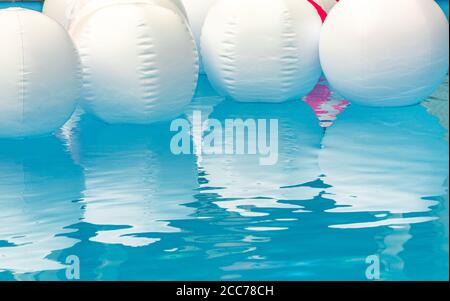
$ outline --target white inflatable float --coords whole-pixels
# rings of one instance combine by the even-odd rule
[[[208,13],[210,9],[218,0],[181,0],[186,10],[190,25],[199,49],[200,49],[201,45],[201,34],[204,22]],[[323,11],[323,15],[319,14],[321,18],[325,19],[326,15],[337,2],[339,0],[309,0],[314,6],[317,5]],[[204,75],[204,69],[203,64],[200,58],[200,73]]]
[[[71,29],[71,34],[78,48],[83,66],[83,95],[82,104],[85,109],[108,123],[124,123],[147,124],[175,117],[181,113],[190,102],[194,93],[198,76],[198,55],[193,37],[183,17],[171,10],[164,7],[145,3],[135,3],[133,4],[121,4],[106,6],[76,22]]]
[[[37,12],[18,8],[0,9],[0,41],[4,41],[0,49],[0,137],[14,137],[35,136],[49,134],[58,129],[69,119],[74,110],[80,91],[80,70],[78,56],[74,46],[67,32],[53,20]]]
[[[449,28],[447,19],[435,1],[423,0],[346,0],[336,5],[327,18],[322,31],[320,45],[320,57],[323,70],[328,80],[335,89],[350,101],[368,106],[401,106],[419,103],[436,90],[448,71],[449,55]]]
[[[125,3],[148,3],[157,5],[171,9],[186,17],[186,12],[183,5],[180,0],[45,0],[43,8],[43,13],[57,21],[67,29],[69,28],[72,22],[80,17],[87,15],[100,8],[109,5]]]
[[[182,0],[182,4],[184,5],[193,34],[199,50],[201,46],[200,41],[201,34],[204,22],[209,10],[218,0]],[[204,69],[203,64],[200,58],[200,73],[204,75]]]
[[[69,26],[76,3],[81,1],[75,0],[46,0],[43,5],[43,8],[42,12],[49,17],[53,19],[59,23],[65,28]]]
[[[281,102],[294,99],[299,99],[310,91],[318,81],[321,71],[319,60],[318,46],[322,22],[314,7],[308,1],[288,0],[281,1],[265,0],[219,0],[210,10],[203,26],[201,41],[201,51],[205,70],[213,86],[221,93],[239,101],[248,102]]]

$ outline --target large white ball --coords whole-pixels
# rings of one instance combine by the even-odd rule
[[[76,6],[75,6],[79,0],[46,0],[43,5],[42,12],[49,17],[61,24],[64,28],[68,28],[73,11]]]
[[[198,75],[198,56],[194,40],[183,17],[169,9],[153,5],[141,3],[133,4],[111,5],[98,10],[79,21],[71,32],[79,51],[83,67],[83,95],[82,104],[85,109],[108,123],[123,123],[146,124],[172,118],[183,112],[185,106],[189,104],[195,91]]]
[[[188,18],[198,49],[200,49],[200,44],[201,46],[200,39],[202,30],[205,19],[208,13],[210,8],[218,1],[216,0],[182,0],[182,4],[183,4],[186,10]],[[204,74],[204,69],[203,64],[200,58],[200,73]]]
[[[0,137],[18,137],[33,136],[49,134],[59,128],[69,119],[75,108],[80,86],[80,70],[77,52],[67,32],[53,20],[37,12],[18,8],[0,9],[0,39],[2,43],[0,47]]]
[[[376,106],[401,106],[419,103],[432,93],[442,81],[448,70],[449,57],[449,31],[448,22],[436,2],[428,0],[346,0],[336,5],[327,18],[322,31],[320,45],[320,56],[323,70],[331,85],[341,94],[349,100],[363,105]]]
[[[173,10],[185,16],[186,18],[186,13],[183,5],[180,0],[45,0],[43,8],[43,13],[54,19],[66,28],[68,29],[74,20],[93,12],[95,10],[108,5],[126,3],[149,3],[159,5]]]
[[[319,79],[321,72],[318,49],[319,38],[322,22],[315,8],[307,0],[220,0],[210,10],[204,24],[201,39],[201,49],[205,70],[214,87],[221,93],[239,101],[248,102],[280,102],[293,99],[298,99],[307,94],[312,89]]]

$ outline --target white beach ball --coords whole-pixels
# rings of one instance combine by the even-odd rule
[[[323,70],[328,80],[336,90],[350,101],[364,105],[375,106],[405,106],[419,103],[432,93],[443,80],[448,70],[449,56],[449,32],[448,21],[436,3],[429,0],[347,0],[341,2],[331,11],[323,27],[320,44],[320,56]]]
[[[102,7],[115,4],[132,3],[147,3],[159,5],[173,10],[185,16],[186,18],[186,13],[183,5],[180,0],[45,0],[43,8],[43,13],[56,20],[67,29],[68,29],[74,20],[84,16]]]
[[[134,4],[143,3],[156,5],[172,10],[187,19],[187,15],[184,7],[180,0],[94,0],[75,0],[77,3],[72,16],[73,22],[75,22],[81,18],[85,17],[87,15],[92,13],[96,10],[110,5],[121,4]]]
[[[183,4],[186,10],[189,22],[198,48],[200,49],[200,39],[203,26],[206,17],[208,13],[210,8],[218,1],[216,0],[182,0],[182,4]],[[204,68],[202,62],[200,58],[200,73],[204,74]]]
[[[81,2],[78,0],[46,0],[43,5],[42,13],[49,17],[61,24],[64,28],[68,28],[73,10],[77,2]]]
[[[315,8],[307,0],[219,0],[210,10],[204,24],[201,39],[201,50],[205,70],[213,86],[221,93],[239,101],[248,102],[281,102],[294,99],[299,99],[310,91],[318,81],[321,71],[319,60],[318,46],[322,22]]]
[[[175,117],[181,113],[190,102],[194,93],[198,76],[198,56],[194,40],[184,18],[170,9],[144,3],[132,4],[111,5],[98,10],[79,21],[71,31],[72,36],[79,50],[83,68],[83,92],[82,105],[89,112],[109,123],[147,124]]]
[[[0,9],[0,39],[2,43],[0,49],[0,138],[9,137],[20,137],[45,135],[57,130],[69,119],[75,108],[80,89],[80,70],[77,52],[67,32],[53,20],[37,12],[18,8]]]

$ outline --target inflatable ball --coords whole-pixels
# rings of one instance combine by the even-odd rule
[[[108,123],[146,124],[173,118],[180,114],[190,102],[195,90],[198,76],[198,56],[195,43],[183,17],[168,8],[141,3],[139,4],[121,4],[106,6],[83,18],[70,31],[80,53],[83,69],[83,90],[82,105],[84,109]]]
[[[187,15],[180,0],[45,0],[43,8],[43,13],[57,21],[67,29],[70,27],[71,23],[79,17],[91,13],[95,10],[108,5],[124,3],[150,3],[169,8],[185,16]]]
[[[219,0],[210,10],[204,24],[201,39],[201,49],[205,70],[212,84],[220,93],[241,102],[281,102],[294,99],[299,99],[313,89],[321,74],[319,59],[318,46],[322,22],[316,10],[308,1],[290,0]]]
[[[322,31],[320,43],[320,57],[323,70],[331,85],[343,96],[352,102],[370,106],[405,106],[419,103],[435,91],[448,71],[449,55],[449,29],[447,19],[437,4],[429,0],[346,0],[336,5],[327,18]]]
[[[56,131],[69,119],[75,108],[80,86],[80,72],[78,56],[74,46],[67,32],[53,20],[37,12],[18,8],[0,9],[0,40],[3,41],[0,50],[0,138],[8,138],[45,135]]]
[[[79,20],[101,8],[111,5],[122,4],[136,4],[143,3],[157,5],[171,10],[184,17],[187,22],[187,15],[183,5],[180,0],[97,0],[93,1],[89,0],[78,0],[78,5],[73,14],[71,25],[76,26],[75,23]]]
[[[209,10],[218,0],[181,0],[186,10],[188,18],[198,49],[200,49],[200,39],[203,26],[206,17]],[[204,75],[204,69],[203,64],[200,58],[200,73]]]
[[[75,0],[46,0],[43,5],[42,12],[49,17],[61,24],[64,28],[68,28],[73,12],[76,7],[77,3],[83,1]]]

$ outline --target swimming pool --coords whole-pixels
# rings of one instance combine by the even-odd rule
[[[185,113],[188,120],[194,110],[221,122],[229,118],[277,119],[279,123],[279,156],[277,165],[261,166],[256,155],[231,156],[223,155],[173,155],[168,146],[173,135],[169,130],[169,122],[150,126],[110,126],[78,112],[56,137],[0,142],[0,279],[67,280],[66,267],[72,257],[79,259],[81,280],[368,280],[366,273],[374,258],[380,262],[380,279],[385,280],[447,280],[448,274],[448,80],[423,105],[392,109],[376,109],[353,106],[331,91],[324,79],[305,100],[280,104],[249,104],[227,101],[215,94],[206,79],[202,77],[192,106]]]
[[[0,140],[0,280],[72,280],[67,272],[74,262],[79,262],[80,280],[378,280],[448,280],[449,259],[448,220],[448,77],[437,92],[420,105],[401,108],[367,108],[351,105],[331,89],[324,78],[304,100],[278,104],[245,104],[225,100],[212,89],[206,77],[201,77],[194,100],[181,118],[193,122],[196,112],[223,125],[230,119],[278,120],[278,148],[276,165],[260,165],[260,155],[237,155],[196,153],[175,156],[169,147],[173,137],[169,122],[146,126],[110,126],[78,110],[56,137],[19,140]],[[193,133],[189,142],[197,148],[203,136]],[[379,266],[379,277],[371,278],[374,264]],[[41,10],[37,3],[14,3]],[[448,10],[448,1],[439,1],[443,8]],[[0,2],[0,8],[12,4]]]

